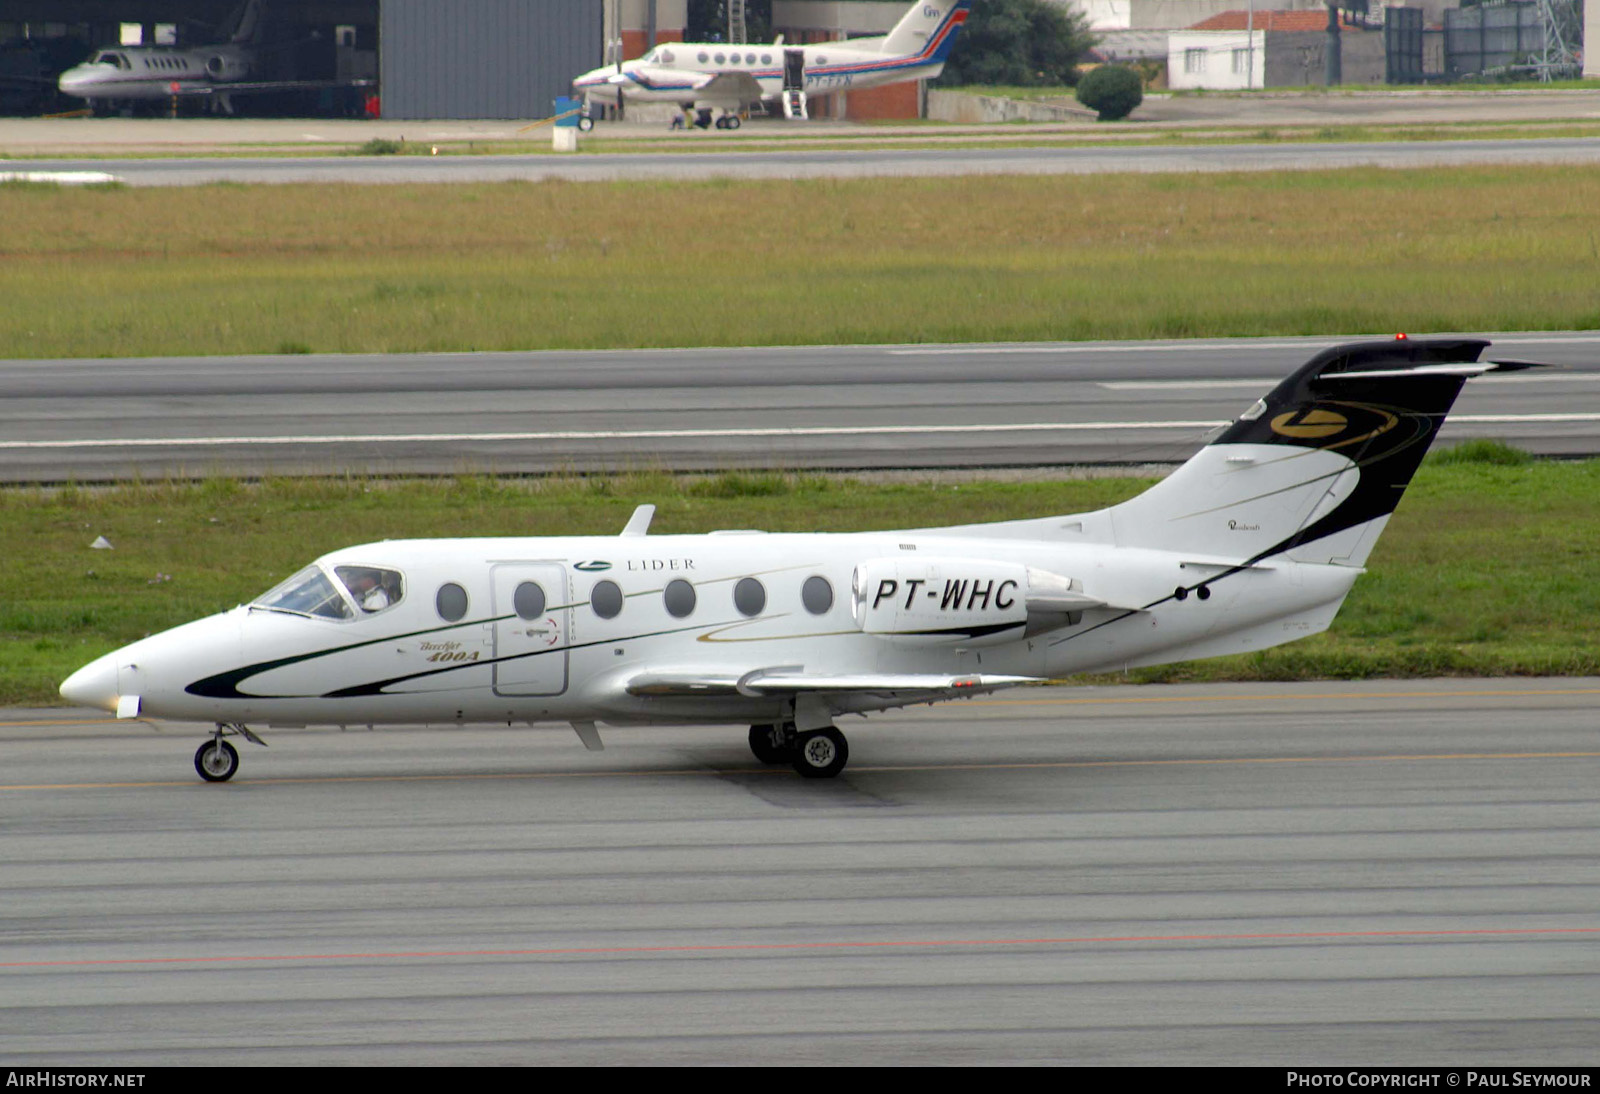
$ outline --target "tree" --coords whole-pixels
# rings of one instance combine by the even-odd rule
[[[1076,83],[1076,66],[1095,42],[1082,15],[1063,6],[1042,0],[973,0],[970,15],[960,33],[937,85],[1070,86]]]
[[[1077,100],[1090,109],[1096,110],[1100,121],[1119,120],[1125,117],[1142,102],[1142,80],[1133,69],[1118,65],[1101,65],[1091,70],[1079,81],[1076,91]]]

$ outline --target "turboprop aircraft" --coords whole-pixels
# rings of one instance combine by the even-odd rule
[[[989,524],[846,534],[647,535],[654,507],[642,505],[618,536],[442,539],[376,542],[334,551],[245,605],[136,642],[84,666],[60,686],[65,699],[118,714],[215,723],[194,762],[204,780],[230,779],[240,760],[227,735],[261,743],[251,726],[569,723],[588,747],[600,748],[599,724],[747,724],[754,756],[813,778],[835,777],[847,765],[848,745],[836,718],[993,691],[1089,670],[1111,670],[1262,649],[1327,628],[1467,378],[1524,362],[1479,362],[1486,340],[1401,338],[1325,349],[1256,402],[1167,479],[1129,501],[1098,511]]]
[[[702,128],[712,110],[721,109],[717,128],[739,128],[739,112],[749,104],[781,99],[786,117],[805,118],[807,95],[860,89],[909,80],[938,77],[970,8],[970,0],[916,0],[888,35],[800,46],[784,46],[781,38],[769,45],[743,45],[723,43],[669,43],[656,46],[637,59],[598,68],[575,79],[572,86],[589,100],[612,104],[625,101],[672,103],[700,111]]]

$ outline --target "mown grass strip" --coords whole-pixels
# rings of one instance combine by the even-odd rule
[[[672,346],[986,341],[1318,334],[1325,332],[1600,328],[1599,173],[1587,168],[1515,168],[1196,175],[581,184],[559,182],[434,186],[216,186],[177,190],[0,186],[0,354],[16,357],[324,352],[397,352]]]
[[[641,501],[660,506],[652,533],[689,533],[730,526],[794,531],[905,528],[1083,511],[1113,503],[1146,487],[1150,480],[1122,478],[1030,483],[884,484],[805,476],[731,474],[705,479],[643,474],[611,478],[505,480],[472,476],[424,483],[350,479],[137,484],[109,489],[0,490],[0,704],[54,704],[60,679],[93,657],[149,633],[246,601],[325,551],[366,541],[417,536],[615,534]],[[1279,679],[1456,674],[1592,674],[1600,672],[1600,551],[1600,462],[1503,462],[1489,451],[1424,465],[1330,633],[1263,653],[1138,672],[1133,679]],[[114,545],[110,551],[88,547],[101,534]]]

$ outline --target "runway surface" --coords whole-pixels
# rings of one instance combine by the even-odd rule
[[[611,729],[605,754],[586,753],[567,730],[281,731],[247,752],[234,784],[203,785],[189,768],[197,727],[119,725],[80,711],[8,711],[0,728],[0,1056],[10,1065],[591,1063],[993,1063],[1592,1065],[1600,1026],[1600,741],[1595,734],[1600,679],[1522,679],[1030,690],[848,724],[854,759],[839,781],[814,784],[752,762],[737,728]]]
[[[1077,112],[1056,122],[1018,124],[860,124],[838,119],[815,119],[799,125],[779,119],[754,118],[738,131],[671,131],[664,120],[604,121],[592,135],[609,141],[670,140],[685,147],[706,143],[728,151],[759,141],[786,140],[803,146],[852,138],[1017,142],[1019,138],[1113,140],[1167,133],[1211,134],[1236,126],[1292,127],[1342,125],[1540,124],[1555,121],[1585,122],[1600,118],[1600,93],[1592,89],[1539,90],[1527,85],[1496,91],[1468,91],[1451,88],[1344,91],[1324,89],[1268,92],[1147,95],[1128,122],[1108,127],[1068,95],[1052,103]],[[199,116],[179,118],[0,118],[0,148],[12,155],[77,157],[87,154],[240,151],[249,154],[272,148],[335,151],[358,147],[374,137],[428,147],[484,149],[550,139],[535,119],[271,119]]]
[[[1159,342],[821,347],[472,354],[0,361],[0,482],[94,481],[212,473],[259,474],[529,472],[614,470],[976,468],[1177,462],[1317,351],[1345,337]],[[1469,383],[1442,438],[1494,437],[1544,455],[1600,454],[1600,334],[1496,334],[1488,357],[1547,361],[1562,367],[1486,377]]]
[[[1336,169],[1350,167],[1406,168],[1496,164],[1600,164],[1600,141],[1592,138],[1539,138],[1516,140],[1407,141],[1087,147],[992,147],[819,149],[802,147],[772,151],[722,150],[691,153],[607,153],[556,155],[412,156],[0,160],[0,173],[99,172],[131,186],[197,185],[221,182],[259,184],[334,182],[370,184],[565,180],[576,181],[816,178],[1132,172],[1210,172]]]

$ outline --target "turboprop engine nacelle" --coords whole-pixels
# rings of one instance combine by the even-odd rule
[[[1023,564],[980,559],[899,557],[873,560],[857,565],[852,577],[852,613],[857,626],[866,633],[901,644],[974,646],[1005,642],[1043,628],[1029,628],[1030,619],[1052,618],[1056,627],[1067,623],[1067,614],[1103,604],[1082,594],[1077,581]]]

